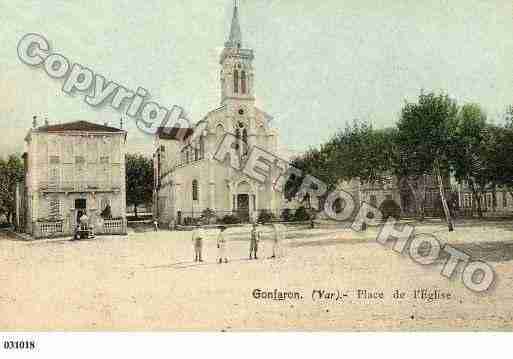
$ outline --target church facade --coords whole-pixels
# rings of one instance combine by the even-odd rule
[[[217,161],[214,156],[219,145],[226,134],[232,134],[239,144],[238,148],[242,161],[254,145],[272,153],[277,153],[278,133],[273,126],[273,117],[255,106],[254,85],[255,81],[254,56],[253,50],[243,47],[238,8],[235,4],[229,37],[220,56],[220,77],[221,101],[220,106],[207,113],[192,129],[159,128],[155,137],[154,167],[155,171],[154,214],[161,223],[182,223],[208,212],[214,213],[218,219],[234,215],[245,221],[255,221],[258,211],[267,210],[276,213],[282,208],[283,200],[280,193],[273,191],[271,183],[261,183]]]

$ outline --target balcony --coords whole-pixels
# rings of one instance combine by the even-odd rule
[[[44,193],[61,193],[84,192],[104,192],[119,191],[121,187],[119,184],[112,183],[111,181],[94,181],[61,181],[57,182],[51,181],[41,181],[39,184],[39,190]]]

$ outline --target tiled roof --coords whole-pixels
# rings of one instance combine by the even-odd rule
[[[171,140],[182,141],[193,134],[193,132],[194,132],[192,128],[170,127],[159,127],[156,134],[160,139]]]
[[[38,127],[36,131],[43,132],[63,132],[68,131],[91,132],[124,132],[123,130],[116,128],[89,122],[85,121],[74,121],[76,122],[71,122],[60,124]]]

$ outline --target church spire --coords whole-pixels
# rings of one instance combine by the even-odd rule
[[[239,20],[238,9],[239,7],[238,0],[234,0],[234,7],[232,20],[229,38],[225,45],[226,47],[237,48],[242,48],[242,38]]]
[[[254,56],[252,49],[242,48],[242,39],[239,18],[239,4],[237,0],[233,4],[233,14],[229,36],[220,57],[220,64],[222,67],[220,79],[221,81],[221,104],[228,100],[237,100],[254,101],[253,88],[254,75],[252,63]]]

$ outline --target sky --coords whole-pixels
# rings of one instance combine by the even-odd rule
[[[513,104],[513,2],[509,0],[310,0],[240,0],[240,20],[244,47],[255,50],[256,105],[274,117],[274,126],[280,131],[280,147],[285,151],[297,153],[322,143],[353,119],[367,120],[377,127],[392,126],[397,120],[405,101],[415,101],[421,90],[446,92],[460,103],[476,102],[482,105],[491,120],[498,122],[507,106]],[[155,0],[135,1],[0,0],[0,155],[23,151],[24,137],[31,126],[33,114],[54,124],[82,120],[119,126],[120,113],[107,105],[95,109],[84,102],[84,92],[69,96],[61,90],[64,80],[50,78],[41,67],[29,67],[17,58],[17,44],[26,33],[41,33],[49,41],[52,52],[57,52],[107,78],[135,91],[139,86],[147,89],[153,101],[170,108],[174,105],[183,106],[193,121],[201,120],[207,112],[220,105],[219,55],[228,36],[233,4],[232,0]],[[128,151],[149,153],[153,138],[140,132],[128,117],[124,122],[128,131]]]

